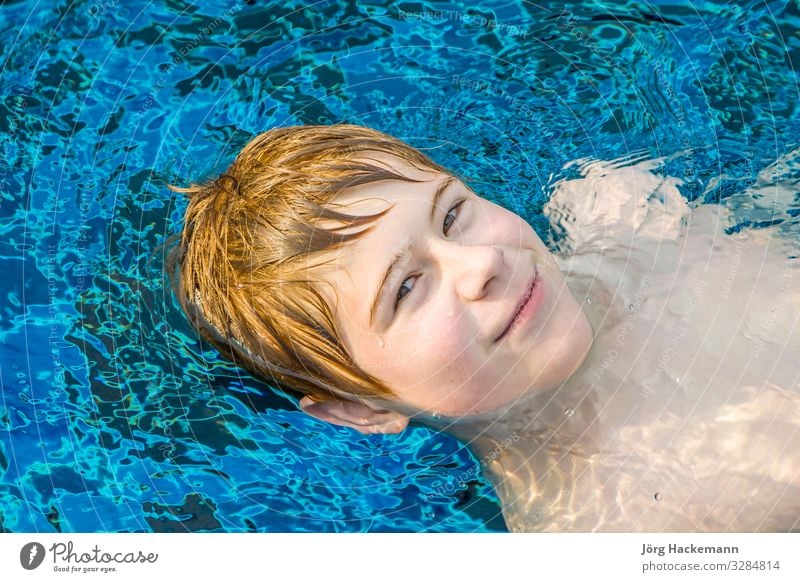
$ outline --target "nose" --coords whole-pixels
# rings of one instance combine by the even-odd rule
[[[498,278],[503,273],[504,257],[502,247],[495,245],[465,245],[455,241],[438,240],[432,243],[430,251],[440,270],[443,284],[449,288],[453,288],[460,297],[466,301],[473,301],[484,297],[490,290],[492,281]]]

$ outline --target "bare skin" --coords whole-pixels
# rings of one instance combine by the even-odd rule
[[[337,403],[313,403],[307,398],[300,401],[304,410],[326,420],[367,432],[396,432],[403,429],[409,418],[462,417],[495,411],[525,395],[558,386],[573,373],[590,350],[593,332],[579,304],[574,299],[549,251],[530,226],[517,215],[475,194],[459,181],[453,179],[438,202],[431,222],[431,202],[436,189],[446,184],[451,176],[418,170],[399,160],[382,158],[421,182],[385,181],[351,189],[337,196],[337,203],[347,204],[347,213],[372,214],[394,204],[392,210],[377,222],[374,230],[336,254],[334,266],[314,273],[330,284],[320,287],[332,307],[346,348],[360,366],[386,383],[397,394],[394,402],[374,402],[372,407]],[[540,303],[535,322],[498,339],[507,327],[534,277]],[[371,300],[392,257],[411,240],[415,250],[402,254],[406,261],[387,282],[383,298],[370,325]]]
[[[652,174],[653,161],[626,167],[598,163],[584,169],[585,178],[561,183],[544,212],[565,230],[562,252],[553,256],[520,218],[478,198],[457,240],[445,240],[418,226],[426,241],[419,281],[406,281],[424,296],[398,327],[378,335],[366,325],[364,289],[371,289],[378,277],[372,263],[384,265],[397,237],[423,223],[421,204],[410,199],[364,251],[347,256],[346,270],[329,275],[342,300],[337,316],[358,362],[380,364],[378,374],[397,391],[399,401],[321,405],[304,398],[300,405],[312,415],[366,432],[399,432],[412,417],[458,437],[471,446],[496,488],[511,531],[787,531],[800,528],[800,274],[789,243],[766,230],[723,236],[728,211],[715,205],[689,209],[672,181]],[[545,269],[551,299],[538,320],[501,349],[489,342],[508,316],[521,289],[528,256]],[[440,219],[459,197],[444,199]],[[394,194],[388,190],[370,192],[388,199]]]
[[[707,205],[689,211],[672,181],[662,182],[644,165],[609,171],[598,165],[584,179],[561,184],[546,211],[553,216],[573,212],[596,217],[570,224],[575,250],[569,257],[561,257],[562,267],[576,295],[591,299],[583,306],[597,333],[591,354],[562,388],[538,395],[494,422],[455,428],[460,437],[470,440],[496,486],[507,524],[514,531],[788,531],[800,529],[800,270],[789,243],[772,230],[752,231],[733,236],[722,235],[721,228],[728,225],[727,209]],[[603,220],[579,205],[605,205]],[[612,231],[613,242],[593,227]]]

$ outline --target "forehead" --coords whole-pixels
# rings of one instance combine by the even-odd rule
[[[404,226],[418,220],[423,214],[427,215],[432,193],[436,183],[449,176],[438,171],[417,168],[401,158],[380,152],[366,155],[358,160],[378,165],[419,182],[400,180],[383,180],[346,189],[336,194],[329,203],[338,211],[355,216],[371,215],[388,209],[386,214],[363,225],[342,228],[341,224],[322,225],[326,228],[339,226],[338,233],[345,234],[360,232],[369,229],[357,239],[321,255],[326,264],[310,269],[324,281],[333,285],[342,301],[357,300],[367,303],[379,271],[385,267],[391,253],[403,244],[407,231]],[[331,306],[335,305],[329,286],[325,285],[323,290]],[[365,304],[359,311],[368,311]]]
[[[398,156],[383,152],[366,152],[355,159],[355,161],[374,165],[392,172],[410,180],[429,181],[435,180],[444,174],[431,168],[421,168]],[[344,199],[353,199],[365,194],[374,195],[373,191],[378,190],[384,191],[400,184],[414,184],[414,182],[403,180],[385,180],[345,189],[335,195],[331,201],[338,202]]]
[[[386,210],[401,203],[410,201],[416,203],[430,200],[430,195],[433,184],[448,176],[432,169],[421,169],[398,157],[382,152],[371,152],[359,158],[358,161],[370,163],[389,170],[409,180],[399,179],[383,180],[346,189],[339,192],[332,197],[328,204],[337,210],[355,216],[369,215]],[[363,236],[368,238],[376,231],[389,215],[394,214],[392,209],[381,218],[377,218],[371,222],[372,232]],[[362,225],[336,231],[343,233],[358,232],[366,227]],[[324,226],[337,226],[341,228],[341,224]],[[358,242],[350,246],[359,246]],[[347,249],[347,244],[342,249]]]

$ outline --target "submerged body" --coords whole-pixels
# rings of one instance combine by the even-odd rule
[[[561,182],[546,209],[556,227],[565,231],[560,254],[553,254],[525,219],[477,194],[453,173],[398,139],[359,125],[277,127],[253,139],[220,178],[179,190],[191,194],[183,232],[168,261],[174,290],[186,315],[201,334],[235,362],[301,393],[300,408],[315,418],[367,434],[403,432],[411,418],[459,436],[478,452],[497,488],[509,528],[515,531],[789,530],[797,527],[800,427],[797,363],[800,359],[797,249],[775,235],[793,222],[733,238],[722,235],[726,210],[706,205],[691,212],[672,180],[651,172],[657,162],[585,164],[582,179]],[[763,199],[751,199],[753,220],[770,223],[775,213]],[[788,199],[796,192],[799,172],[793,172],[795,183],[779,191]],[[800,167],[787,157],[781,167]]]
[[[450,431],[468,441],[481,459],[502,503],[504,516],[510,531],[800,531],[800,262],[790,240],[772,228],[725,235],[729,211],[722,206],[706,205],[690,210],[676,188],[677,180],[661,178],[652,173],[655,161],[620,168],[606,163],[584,167],[584,178],[561,183],[545,211],[566,230],[564,256],[554,255],[576,299],[582,300],[596,337],[589,356],[563,386],[526,397],[498,414],[453,424]],[[524,330],[534,334],[548,324],[544,318]]]

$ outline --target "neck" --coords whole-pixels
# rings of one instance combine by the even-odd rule
[[[602,408],[596,388],[598,370],[607,368],[602,361],[607,353],[596,340],[585,358],[567,379],[559,385],[542,391],[527,394],[497,410],[482,414],[457,418],[423,419],[426,425],[454,436],[467,445],[479,461],[484,472],[496,484],[510,475],[517,475],[524,479],[525,471],[540,464],[537,460],[553,454],[555,449],[576,452],[593,449],[611,441],[608,425],[601,416]],[[573,281],[571,287],[576,300],[580,301],[594,331],[595,340],[601,337],[604,328],[617,322],[620,315],[608,289],[596,282]],[[586,297],[591,297],[591,302],[585,302]]]
[[[598,418],[594,388],[598,378],[595,372],[602,367],[602,359],[606,353],[599,340],[607,327],[618,323],[621,315],[610,291],[596,281],[587,284],[576,278],[571,281],[571,289],[577,301],[580,301],[593,330],[594,337],[592,346],[568,378],[556,386],[526,394],[498,409],[486,413],[455,418],[445,418],[430,424],[435,428],[452,434],[483,454],[495,450],[498,444],[517,437],[555,433],[577,432],[582,435]],[[591,302],[585,301],[588,296]]]
[[[586,372],[591,366],[591,358],[587,357],[568,381],[554,388],[525,396],[498,410],[478,416],[464,417],[438,428],[460,439],[481,455],[489,454],[500,446],[503,450],[513,443],[532,437],[541,438],[547,434],[573,435],[577,438],[585,434],[598,418],[592,383],[586,380]]]

